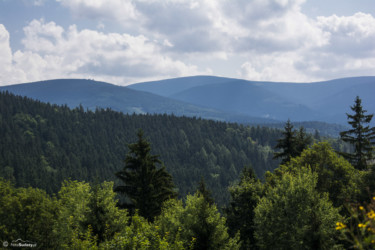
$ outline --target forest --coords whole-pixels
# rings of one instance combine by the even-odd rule
[[[81,107],[74,109],[63,106],[52,105],[17,96],[5,92],[0,94],[0,153],[0,176],[13,181],[17,186],[41,188],[51,195],[59,190],[62,182],[68,178],[89,182],[116,181],[115,173],[123,167],[128,144],[136,140],[137,131],[141,128],[152,145],[152,153],[158,155],[177,184],[179,194],[183,197],[189,193],[193,193],[200,179],[204,178],[207,185],[214,193],[215,200],[221,205],[229,200],[228,186],[235,181],[244,166],[253,166],[258,176],[263,176],[265,171],[277,168],[278,161],[273,160],[273,148],[281,134],[280,130],[260,127],[251,127],[230,123],[218,122],[196,118],[179,117],[167,115],[132,115],[124,114],[107,109],[99,109],[95,111],[85,110]]]
[[[288,120],[283,130],[217,122],[201,119],[160,115],[127,115],[103,108],[94,111],[47,104],[4,92],[0,94],[0,239],[5,247],[16,247],[20,243],[43,249],[335,249],[355,248],[372,250],[375,245],[375,193],[374,145],[375,129],[353,123],[357,118],[366,125],[372,117],[364,115],[359,98],[351,109],[357,114],[351,117],[353,129],[340,133],[343,141],[324,138],[316,138],[304,132],[303,127],[296,131]],[[359,139],[362,146],[349,148],[348,144],[356,145]],[[355,137],[357,126],[362,138]]]

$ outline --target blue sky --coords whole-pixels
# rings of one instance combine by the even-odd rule
[[[375,75],[375,0],[194,0],[10,0],[0,0],[0,85],[60,78],[81,78],[101,80],[120,85],[126,85],[138,82],[194,75],[213,75],[253,80],[307,82],[354,76]]]

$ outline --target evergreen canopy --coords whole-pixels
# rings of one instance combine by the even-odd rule
[[[298,132],[293,130],[293,126],[289,118],[285,125],[282,138],[278,139],[277,145],[274,147],[277,149],[281,149],[281,152],[274,152],[274,159],[280,158],[282,159],[281,164],[284,164],[290,161],[291,158],[299,156],[303,150],[307,148],[309,144],[311,144],[312,140],[311,136],[307,135],[304,128],[301,126]]]
[[[351,144],[354,146],[354,153],[341,153],[344,157],[348,159],[358,170],[363,170],[368,168],[368,162],[374,158],[375,132],[375,127],[370,128],[369,124],[373,118],[373,114],[366,115],[367,110],[364,110],[361,103],[361,99],[357,96],[355,100],[355,104],[350,109],[355,113],[352,115],[347,113],[348,122],[352,128],[346,131],[341,132],[340,135],[342,140]]]
[[[117,186],[114,191],[127,196],[131,202],[130,204],[125,204],[125,207],[138,209],[140,215],[153,222],[154,217],[160,214],[162,203],[170,198],[176,197],[176,193],[174,190],[174,185],[172,181],[172,176],[168,173],[157,155],[153,155],[150,153],[151,149],[150,143],[143,137],[143,131],[139,130],[138,135],[138,140],[136,143],[128,145],[130,151],[127,155],[125,161],[125,166],[123,170],[116,173],[116,175],[120,180],[124,182],[124,186]],[[161,165],[163,166],[157,169],[157,165]]]

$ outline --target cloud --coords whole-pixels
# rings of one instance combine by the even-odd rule
[[[151,40],[142,35],[134,36],[128,34],[106,33],[88,29],[80,30],[74,25],[65,30],[53,22],[47,23],[43,20],[34,20],[24,28],[25,36],[23,40],[24,50],[16,51],[13,56],[9,50],[4,50],[7,54],[8,61],[13,60],[12,67],[24,71],[23,80],[31,81],[44,79],[76,77],[83,78],[92,78],[109,81],[113,83],[122,84],[149,79],[174,77],[206,73],[210,71],[199,71],[196,66],[187,64],[180,60],[176,60],[161,53],[163,43]],[[5,32],[5,47],[9,49],[9,34]]]
[[[46,0],[34,0],[33,3],[35,6],[40,6],[44,5],[44,4]]]
[[[29,23],[29,25],[24,28],[25,37],[22,41],[24,45],[26,50],[30,50],[36,52],[40,52],[47,53],[55,51],[56,44],[62,40],[62,36],[64,29],[53,22],[48,22],[50,23],[45,24],[43,19],[41,20],[34,20]]]
[[[330,44],[325,49],[336,53],[349,55],[353,57],[373,57],[375,54],[375,19],[372,15],[363,13],[357,13],[352,16],[345,16],[339,17],[335,15],[327,17],[317,17],[317,26],[319,27],[330,35]]]
[[[12,54],[11,49],[9,43],[9,33],[6,29],[4,25],[0,24],[0,65],[2,65],[2,67],[0,67],[0,69],[5,67],[9,67],[11,63],[12,58]]]
[[[314,79],[330,79],[344,77],[370,75],[374,75],[375,61],[375,19],[371,14],[357,13],[351,16],[343,16],[339,17],[335,15],[324,17],[317,17],[315,24],[327,35],[327,42],[324,46],[317,47],[302,51],[299,58],[294,64],[297,70]]]
[[[306,0],[123,0],[57,0],[60,4],[70,10],[78,24],[63,28],[58,22],[32,21],[24,29],[23,49],[12,53],[9,44],[9,33],[0,27],[1,41],[0,53],[5,53],[0,64],[6,64],[14,70],[20,70],[24,79],[33,80],[61,77],[82,77],[106,80],[120,84],[172,77],[200,74],[211,74],[257,80],[284,81],[310,81],[361,75],[373,75],[375,52],[375,19],[371,14],[357,13],[351,16],[330,16],[311,18],[305,15],[300,9]],[[213,72],[209,69],[201,69],[216,63],[212,68],[222,69],[231,68],[226,72]],[[84,30],[87,20],[97,22]]]
[[[238,53],[250,50],[262,50],[268,52],[292,50],[303,46],[311,47],[324,45],[327,41],[327,35],[301,12],[300,8],[305,0],[224,0],[220,1],[210,0],[146,0],[122,1],[118,0],[100,1],[78,0],[80,1],[60,0],[64,6],[68,6],[75,15],[100,19],[104,17],[123,24],[123,18],[128,16],[138,20],[132,23],[136,30],[147,37],[167,40],[174,46],[169,46],[165,52],[178,53],[212,53],[224,51]],[[121,14],[117,14],[121,8],[119,2],[126,4]]]
[[[301,59],[298,53],[292,52],[285,52],[281,53],[261,54],[257,55],[255,54],[247,61],[242,64],[239,73],[240,77],[245,79],[263,81],[302,82],[310,82],[311,78],[295,67],[295,62]]]
[[[96,1],[88,0],[56,0],[69,9],[76,17],[84,17],[92,19],[115,19],[123,22],[137,19],[139,16],[139,14],[135,8],[131,0],[94,0]]]
[[[345,16],[339,17],[335,15],[324,17],[318,17],[314,20],[309,19],[297,12],[292,14],[297,18],[288,18],[291,13],[286,14],[283,20],[276,25],[293,21],[296,27],[293,29],[291,24],[287,25],[291,32],[285,30],[281,32],[276,28],[274,33],[268,34],[267,28],[259,40],[254,39],[250,36],[243,40],[251,41],[248,46],[244,51],[247,51],[247,60],[244,61],[238,73],[242,77],[248,79],[282,81],[313,81],[353,76],[374,75],[375,61],[375,19],[371,14],[357,13],[351,16]],[[277,35],[281,37],[272,37]]]
[[[0,85],[4,85],[8,83],[16,83],[18,80],[23,79],[23,72],[18,70],[17,69],[13,67],[13,57],[11,48],[9,42],[10,38],[9,33],[3,24],[0,24]]]

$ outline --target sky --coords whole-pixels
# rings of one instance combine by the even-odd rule
[[[19,83],[61,78],[71,78],[92,79],[125,86],[133,83],[195,75],[211,75],[261,81],[310,82],[356,76],[375,76],[375,0],[0,0],[0,86]]]

